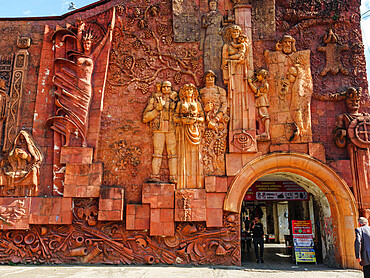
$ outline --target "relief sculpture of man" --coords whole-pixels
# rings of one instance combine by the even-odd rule
[[[206,175],[225,175],[225,161],[224,157],[226,149],[227,130],[227,126],[229,119],[227,112],[227,98],[226,91],[222,88],[214,84],[217,77],[213,71],[209,70],[204,74],[205,87],[200,90],[200,97],[204,109],[206,121],[206,127],[204,136],[203,157],[204,171]]]
[[[368,217],[370,213],[370,199],[369,194],[364,193],[369,191],[370,173],[369,164],[370,166],[370,156],[369,152],[370,144],[370,114],[359,112],[361,92],[361,88],[350,87],[344,92],[330,96],[335,100],[340,100],[345,99],[347,112],[341,114],[336,117],[335,127],[333,131],[334,141],[337,146],[341,148],[347,147],[347,149],[351,162],[351,167],[353,190],[360,212],[365,213],[366,211]]]
[[[210,11],[202,16],[201,21],[201,31],[200,44],[199,49],[204,51],[204,71],[212,70],[217,76],[221,76],[221,55],[223,42],[221,34],[221,30],[223,19],[223,15],[217,10],[218,2],[217,0],[209,0],[208,3],[209,9]]]
[[[300,143],[312,142],[311,119],[310,105],[313,92],[313,86],[310,65],[310,50],[296,51],[295,40],[292,36],[286,35],[276,44],[276,51],[270,51],[266,50],[264,54],[268,67],[269,76],[268,83],[270,88],[268,93],[270,103],[271,123],[270,132],[272,143],[285,143],[289,142]]]
[[[176,147],[175,124],[173,120],[175,107],[178,100],[178,94],[172,90],[172,86],[169,81],[165,81],[162,83],[158,82],[156,85],[156,90],[149,99],[146,107],[143,113],[143,123],[150,123],[150,126],[153,133],[153,145],[154,147],[152,163],[152,174],[149,181],[154,182],[161,182],[160,171],[162,163],[164,148],[166,144],[169,169],[170,173],[170,183],[177,183],[177,154]]]

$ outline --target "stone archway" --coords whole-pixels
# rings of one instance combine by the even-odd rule
[[[354,228],[357,222],[358,212],[353,195],[345,181],[330,167],[315,159],[305,154],[289,153],[273,153],[256,158],[243,167],[234,178],[230,186],[224,202],[224,211],[240,212],[244,196],[249,187],[258,179],[267,174],[282,173],[301,177],[309,181],[313,190],[320,190],[327,199],[330,206],[333,228],[335,256],[335,261],[341,266],[345,268],[359,268],[355,261],[354,250]]]

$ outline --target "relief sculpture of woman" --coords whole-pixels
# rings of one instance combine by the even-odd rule
[[[88,128],[89,112],[93,92],[92,83],[92,78],[96,61],[107,40],[112,35],[112,28],[110,28],[101,41],[93,48],[93,44],[97,39],[91,30],[86,30],[85,23],[80,20],[77,24],[77,32],[75,33],[69,29],[60,29],[54,32],[53,39],[62,35],[61,41],[67,45],[67,40],[72,39],[77,45],[77,50],[72,50],[67,52],[67,59],[63,58],[56,58],[54,62],[55,68],[55,74],[53,78],[53,82],[56,88],[55,97],[56,113],[54,117],[49,118],[47,123],[51,124],[51,128],[55,131],[65,136],[65,142],[64,146],[69,146],[71,134],[79,134],[82,138],[82,146],[86,146],[86,137]]]
[[[0,194],[3,196],[37,196],[38,192],[39,178],[39,170],[42,160],[42,154],[36,146],[31,136],[26,131],[22,130],[17,136],[9,152],[0,162]]]
[[[180,100],[177,104],[174,117],[174,121],[178,124],[177,130],[178,162],[178,178],[177,189],[192,188],[204,188],[204,178],[201,160],[201,145],[204,117],[204,112],[201,104],[199,100],[199,94],[197,88],[192,84],[186,84],[181,89],[179,95]]]
[[[243,36],[241,27],[237,25],[230,25],[224,29],[224,39],[225,43],[222,50],[222,66],[224,83],[228,86],[228,96],[230,108],[230,130],[239,130],[249,128],[249,126],[245,126],[244,122],[248,122],[249,119],[243,119],[243,115],[247,115],[246,111],[248,105],[246,95],[246,88],[247,70],[249,50],[249,40],[244,34]]]

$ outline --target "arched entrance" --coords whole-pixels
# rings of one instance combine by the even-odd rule
[[[353,244],[354,244],[354,228],[356,224],[358,214],[353,195],[345,181],[332,169],[328,166],[317,160],[305,154],[289,153],[274,153],[256,158],[244,166],[238,173],[233,180],[230,186],[224,202],[224,210],[234,212],[240,212],[244,196],[249,187],[257,180],[263,176],[271,174],[282,175],[296,181],[310,193],[317,197],[323,207],[331,212],[325,216],[330,217],[332,236],[332,243],[325,243],[333,246],[333,250],[329,254],[335,257],[335,262],[339,265],[345,268],[356,268]]]

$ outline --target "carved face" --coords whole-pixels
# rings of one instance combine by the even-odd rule
[[[360,99],[351,97],[352,98],[346,98],[346,105],[348,112],[352,113],[354,112],[358,112],[359,108]]]
[[[187,89],[185,91],[185,97],[190,98],[192,98],[194,94],[193,88],[189,87],[187,87]]]
[[[258,81],[262,81],[264,79],[262,75],[258,73],[257,72],[256,77]]]
[[[239,36],[238,39],[238,43],[244,43],[246,38],[243,36]]]
[[[208,84],[214,84],[215,80],[215,78],[213,74],[210,73],[206,75],[205,78],[205,82]]]
[[[231,35],[232,39],[237,39],[240,35],[240,30],[236,29],[232,29],[231,31]]]
[[[27,142],[24,136],[22,135],[21,134],[18,138],[16,146],[22,148],[26,148],[27,146]]]
[[[292,47],[293,41],[291,40],[283,40],[282,43],[282,49],[283,53],[287,54],[291,54],[292,52]]]
[[[87,40],[83,42],[83,46],[85,51],[89,51],[91,50],[92,42],[91,40]]]
[[[217,5],[218,5],[216,1],[210,1],[209,3],[209,7],[210,11],[216,11],[217,9]]]
[[[163,87],[162,85],[162,92],[163,94],[167,94],[171,93],[171,86],[164,85]]]
[[[161,87],[162,89],[161,84],[162,83],[156,83],[156,92],[159,93],[161,92]]]

